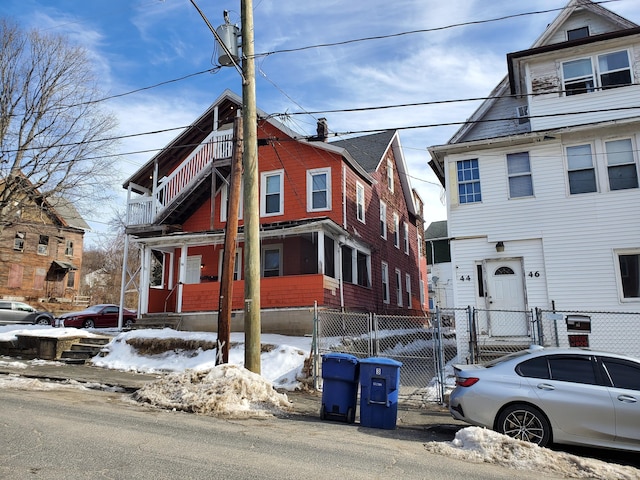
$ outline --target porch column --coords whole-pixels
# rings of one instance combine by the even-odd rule
[[[140,312],[143,314],[148,312],[149,302],[149,298],[151,259],[151,249],[142,243],[141,255],[140,296]]]
[[[176,308],[177,313],[182,313],[183,293],[183,286],[186,279],[187,260],[188,252],[188,247],[185,243],[181,247],[181,252],[179,268],[179,282],[177,291]]]
[[[168,279],[168,283],[167,287],[170,291],[173,289],[175,281],[174,280],[174,270],[175,252],[175,248],[174,250],[168,253],[169,260]]]
[[[317,247],[318,251],[317,254],[318,262],[317,269],[317,273],[325,274],[325,255],[324,257],[325,249],[325,236],[323,231],[317,231]]]

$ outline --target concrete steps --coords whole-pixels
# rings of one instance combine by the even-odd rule
[[[84,338],[77,342],[72,344],[68,350],[63,351],[60,357],[60,360],[68,364],[84,364],[88,360],[100,354],[103,350],[104,346],[111,341],[111,337],[93,337],[89,338]]]

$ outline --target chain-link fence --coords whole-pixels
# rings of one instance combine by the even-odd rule
[[[359,358],[378,357],[390,358],[401,362],[399,402],[407,405],[428,402],[443,402],[446,387],[447,375],[444,366],[456,356],[456,342],[452,316],[439,311],[421,317],[411,316],[390,316],[329,310],[320,310],[316,313],[314,335],[314,382],[317,388],[321,388],[321,355],[330,352],[349,353]]]

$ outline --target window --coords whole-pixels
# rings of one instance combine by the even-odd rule
[[[362,252],[357,251],[357,284],[364,287],[371,287],[369,271],[370,260],[369,256]]]
[[[307,171],[307,211],[316,211],[331,210],[331,172],[330,168],[311,170]]]
[[[73,256],[74,251],[73,248],[73,241],[69,240],[66,240],[65,252],[65,256]]]
[[[399,269],[395,269],[396,291],[396,295],[397,305],[401,307],[403,305],[402,288],[402,278],[401,273]]]
[[[597,383],[592,361],[589,356],[578,356],[574,357],[562,356],[549,356],[548,361],[551,374],[551,379],[555,380],[595,385]]]
[[[460,203],[472,203],[481,201],[481,195],[478,160],[477,159],[457,161],[458,194]]]
[[[419,259],[422,258],[423,254],[423,243],[422,238],[419,234],[417,237],[417,247],[418,257]]]
[[[342,258],[342,276],[343,282],[353,283],[353,249],[345,245],[341,246]]]
[[[403,223],[404,243],[404,248],[405,254],[409,255],[409,228],[408,224],[405,222]]]
[[[324,240],[324,275],[336,278],[335,267],[335,244],[334,239],[325,235]]]
[[[605,142],[605,146],[610,190],[618,190],[634,188],[638,188],[638,177],[631,139],[622,139],[613,141]]]
[[[409,274],[405,274],[405,290],[407,301],[407,308],[411,308],[412,304],[411,297],[411,278]]]
[[[383,239],[387,239],[387,218],[386,220],[387,212],[387,205],[383,202],[381,200],[380,205],[380,234]]]
[[[528,151],[520,153],[507,154],[507,163],[510,198],[533,196],[533,189],[529,155]]]
[[[389,292],[389,276],[388,265],[386,262],[382,262],[381,266],[382,282],[382,287],[383,301],[386,305],[390,303]]]
[[[24,251],[24,241],[26,236],[25,232],[16,232],[14,239],[14,245],[13,249],[20,252]]]
[[[637,365],[633,364],[622,359],[606,358],[601,358],[604,367],[608,375],[612,385],[616,388],[635,390],[640,390],[640,370]]]
[[[589,27],[582,27],[578,28],[574,28],[573,30],[567,30],[567,40],[577,40],[580,38],[585,38],[589,36]]]
[[[220,222],[226,222],[227,220],[228,210],[229,206],[228,205],[229,185],[225,183],[221,189],[220,214]],[[239,196],[238,215],[238,219],[243,219],[243,198],[244,182],[245,181],[241,180],[240,192]]]
[[[357,218],[360,222],[365,223],[365,191],[364,187],[361,183],[357,182],[356,185],[356,198],[357,214]]]
[[[242,265],[242,248],[236,248],[233,272],[233,280],[235,281],[241,279]],[[224,257],[224,249],[221,249],[219,255],[218,278],[221,282],[222,279],[222,272]]]
[[[564,91],[567,96],[592,92],[599,88],[608,89],[632,84],[632,75],[630,65],[628,52],[625,50],[599,55],[594,59],[590,57],[570,61],[562,63],[562,69],[564,81]],[[597,72],[594,72],[594,62],[597,67]]]
[[[48,255],[49,237],[44,235],[40,235],[39,240],[37,252],[40,255]]]
[[[279,171],[261,173],[261,216],[269,216],[280,215],[284,213],[283,187],[284,171]]]
[[[619,273],[623,299],[640,299],[640,252],[626,252],[622,253],[618,253]]]
[[[282,276],[282,245],[270,245],[268,246],[263,246],[261,260],[262,264],[261,268],[263,277],[271,277]]]
[[[75,272],[71,271],[69,271],[67,275],[67,288],[74,288],[75,284]]]
[[[567,147],[566,151],[570,194],[576,194],[593,192],[597,191],[595,171],[593,163],[591,144],[582,145]]]
[[[401,247],[400,246],[400,221],[399,217],[397,213],[393,213],[394,231],[394,246],[397,248]]]
[[[425,285],[424,284],[424,280],[421,278],[420,277],[419,284],[419,294],[420,304],[421,306],[424,305],[425,301],[424,289]]]
[[[391,160],[387,160],[387,176],[388,188],[391,193],[395,192],[394,191],[394,166],[392,161]]]

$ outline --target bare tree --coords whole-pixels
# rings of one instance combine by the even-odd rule
[[[48,200],[63,197],[81,209],[104,198],[108,191],[105,187],[111,178],[111,160],[108,156],[115,144],[111,138],[116,126],[115,117],[102,109],[92,65],[85,50],[71,44],[62,36],[42,34],[36,31],[26,32],[7,19],[0,19],[0,230],[14,219],[28,197],[39,196],[39,200]]]

